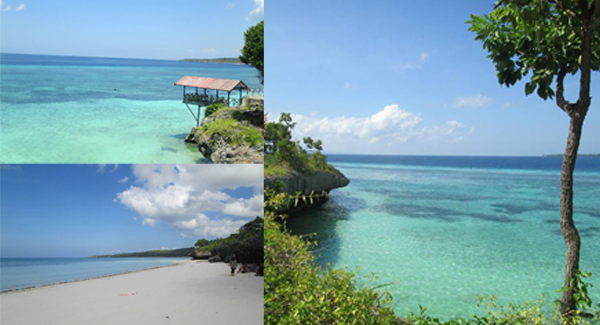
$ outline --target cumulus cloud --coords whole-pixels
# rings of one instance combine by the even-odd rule
[[[367,146],[373,144],[393,145],[410,141],[460,141],[465,134],[463,124],[452,120],[440,125],[423,126],[421,115],[401,109],[396,103],[385,107],[371,116],[365,117],[349,117],[319,118],[293,114],[292,118],[297,123],[293,133],[296,138],[307,136],[322,139],[327,139],[328,149],[335,151],[335,146],[342,147],[351,145],[357,148],[362,145]]]
[[[483,107],[491,103],[491,98],[487,96],[481,95],[475,95],[471,96],[465,96],[457,97],[452,104],[452,107],[457,108],[478,108]]]
[[[15,8],[15,11],[18,12],[26,9],[26,5],[24,4],[20,4],[19,6]]]
[[[419,56],[419,58],[413,61],[406,63],[393,66],[394,70],[406,70],[415,69],[421,67],[424,63],[428,61],[430,57],[430,53],[426,52],[422,52]]]
[[[129,177],[125,177],[121,179],[117,182],[122,183],[126,183],[129,179]]]
[[[254,0],[254,5],[253,10],[249,13],[249,17],[253,19],[254,20],[259,21],[264,20],[264,0]]]
[[[227,3],[225,8],[228,9],[233,9],[235,8],[235,4],[233,3],[227,2],[229,3]]]
[[[122,203],[141,217],[144,225],[154,226],[161,223],[169,226],[181,233],[205,237],[224,237],[234,232],[251,218],[263,215],[263,169],[261,165],[135,165],[132,168],[136,183],[127,190],[117,194],[116,201]],[[252,198],[245,198],[227,194],[241,187],[249,187],[254,189]]]

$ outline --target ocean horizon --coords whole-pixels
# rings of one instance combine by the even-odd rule
[[[113,58],[0,53],[1,79],[2,94],[0,102],[2,113],[0,124],[2,134],[2,164],[23,163],[211,163],[194,146],[182,142],[196,122],[182,101],[182,87],[173,86],[175,82],[185,75],[243,80],[250,88],[262,87],[255,69],[246,65],[147,59]]]
[[[0,291],[7,291],[56,284],[112,275],[169,265],[190,259],[190,257],[165,257],[105,258],[79,257],[41,258],[16,257],[9,258],[1,257],[0,262]]]
[[[485,309],[477,308],[478,297],[496,296],[498,304],[534,302],[545,296],[544,308],[550,310],[563,281],[565,246],[559,226],[559,198],[561,157],[477,156],[329,155],[327,160],[351,180],[347,187],[331,191],[330,200],[321,207],[290,216],[286,222],[292,233],[306,235],[318,242],[315,254],[319,264],[355,271],[362,276],[359,283],[369,286],[384,285],[394,298],[396,313],[400,315],[419,311],[419,305],[427,308],[429,315],[446,319],[486,313]],[[582,237],[581,269],[594,275],[588,281],[596,286],[589,291],[593,301],[600,300],[600,221],[600,157],[583,156],[578,158],[575,176],[575,222]]]

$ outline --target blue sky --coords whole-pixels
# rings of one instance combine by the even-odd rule
[[[268,3],[269,20],[266,26],[265,83],[268,94],[267,110],[272,120],[282,112],[291,112],[298,123],[294,135],[298,137],[309,135],[323,140],[325,153],[420,154],[453,155],[534,155],[563,152],[568,128],[568,117],[551,101],[544,101],[535,96],[525,96],[522,82],[511,88],[498,86],[493,65],[466,23],[470,14],[481,14],[491,11],[494,1],[342,1],[288,0]],[[593,75],[592,106],[586,120],[580,153],[600,153],[600,72]],[[577,79],[571,78],[565,82],[569,99],[575,99]]]
[[[166,59],[228,57],[237,57],[244,41],[242,32],[264,18],[264,0],[231,0],[209,1],[187,0],[176,1],[136,0],[120,1],[116,0],[94,1],[66,0],[53,1],[37,0],[3,0],[1,8],[2,52],[9,53],[133,58]]]
[[[0,255],[4,257],[77,257],[154,249],[191,247],[198,239],[221,237],[236,231],[240,226],[258,216],[262,216],[263,190],[263,165],[241,166],[209,165],[108,165],[1,165],[1,188],[1,248]]]

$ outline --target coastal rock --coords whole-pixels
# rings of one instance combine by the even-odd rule
[[[221,164],[264,164],[264,141],[263,139],[264,113],[263,107],[252,106],[234,108],[227,107],[222,109],[203,119],[200,128],[197,128],[192,138],[198,144],[198,148],[200,152],[214,163]]]
[[[198,144],[198,142],[196,138],[196,134],[198,130],[198,127],[193,127],[190,132],[188,136],[187,135],[184,141],[184,142],[189,143]]]
[[[209,262],[212,263],[216,262],[220,262],[222,261],[220,256],[216,255],[217,256],[213,256],[208,259]]]
[[[301,211],[307,208],[315,207],[325,203],[328,199],[330,190],[347,186],[350,181],[341,172],[322,171],[310,174],[304,174],[293,172],[288,175],[266,176],[264,182],[265,188],[274,188],[280,192],[284,192],[296,198],[299,192],[301,196],[308,196],[312,193],[312,199],[295,199],[293,204],[288,208],[279,212],[290,214]]]
[[[210,258],[211,256],[210,252],[202,251],[198,251],[194,250],[193,252],[188,255],[191,256],[193,260],[206,260]]]
[[[296,172],[292,172],[288,175],[266,176],[264,182],[265,187],[275,187],[279,186],[280,191],[293,195],[299,192],[303,195],[307,195],[311,193],[329,192],[330,190],[347,186],[351,181],[340,172],[329,172],[321,171],[310,174],[301,174]]]
[[[264,97],[262,96],[247,96],[242,99],[242,101],[241,106],[245,106],[262,107],[264,112]]]

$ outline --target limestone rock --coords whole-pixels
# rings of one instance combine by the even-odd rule
[[[281,185],[281,191],[294,195],[299,192],[304,195],[308,195],[312,192],[319,193],[324,191],[328,192],[333,189],[347,186],[350,181],[342,173],[326,172],[318,172],[311,174],[302,174],[295,172],[293,172],[285,176],[266,176],[264,182],[265,187],[274,187],[277,183]]]
[[[254,144],[244,140],[250,131],[254,134],[254,138],[263,136],[264,118],[264,110],[260,107],[251,106],[251,108],[246,107],[234,108],[224,108],[203,119],[200,128],[197,129],[193,137],[197,144],[200,152],[214,163],[221,164],[264,164],[264,140]],[[225,121],[229,123],[233,123],[226,132],[217,132],[203,131],[210,128],[211,123],[218,124]]]
[[[216,255],[211,257],[207,260],[211,263],[217,262],[221,262],[222,261],[220,256]]]

